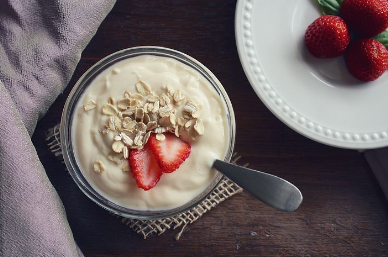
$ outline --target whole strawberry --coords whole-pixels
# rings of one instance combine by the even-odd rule
[[[307,29],[305,35],[305,43],[310,53],[316,57],[321,58],[329,58],[336,57],[342,54],[345,50],[349,44],[350,40],[350,36],[348,28],[346,24],[343,19],[337,16],[331,15],[324,15],[315,20]]]
[[[341,6],[340,15],[351,28],[358,32],[365,37],[372,37],[384,31],[388,26],[388,0],[344,0]]]
[[[372,81],[376,79],[382,75],[386,71],[388,67],[388,52],[383,44],[373,39],[363,39],[356,41],[350,45],[345,53],[345,59],[347,67],[350,73],[355,77],[360,80],[365,81]]]

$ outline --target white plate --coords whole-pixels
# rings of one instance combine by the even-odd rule
[[[376,81],[368,83],[362,83],[348,74],[343,58],[327,59],[318,59],[311,56],[304,46],[304,33],[309,24],[321,15],[315,1],[297,0],[279,0],[275,1],[253,0],[239,0],[237,4],[235,25],[237,46],[241,62],[245,72],[254,90],[267,107],[281,120],[293,129],[307,137],[322,143],[337,147],[357,149],[367,149],[388,146],[388,71]]]

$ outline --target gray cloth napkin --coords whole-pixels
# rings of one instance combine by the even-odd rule
[[[380,185],[387,199],[388,199],[388,148],[380,148],[382,149],[378,149],[368,150],[364,153],[367,160]]]
[[[82,51],[95,33],[100,24],[114,5],[115,0],[0,0],[0,256],[81,256],[82,254],[77,247],[67,221],[63,206],[55,190],[50,183],[30,138],[40,117],[44,115],[50,106],[68,83],[79,59]]]

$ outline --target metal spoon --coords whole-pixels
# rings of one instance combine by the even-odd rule
[[[297,209],[300,205],[303,199],[303,197],[299,189],[288,181],[273,175],[224,162],[225,161],[216,160],[213,165],[213,167],[225,175],[230,179],[247,191],[260,200],[270,206],[282,211],[291,212]]]

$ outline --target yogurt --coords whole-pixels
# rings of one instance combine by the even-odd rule
[[[76,160],[83,174],[94,189],[105,198],[121,206],[135,210],[169,210],[183,205],[200,195],[210,184],[217,173],[211,166],[216,158],[223,160],[229,147],[229,129],[227,121],[227,113],[225,104],[209,82],[200,74],[192,68],[171,58],[146,55],[142,55],[117,62],[98,75],[86,89],[78,102],[72,119],[73,149]],[[201,107],[201,117],[204,127],[204,133],[194,139],[187,133],[183,132],[180,137],[191,145],[191,154],[176,171],[163,175],[155,187],[147,191],[138,187],[131,171],[122,168],[129,161],[115,162],[108,158],[112,151],[113,133],[101,133],[101,127],[107,123],[108,116],[102,114],[102,107],[111,101],[123,99],[124,92],[137,92],[136,84],[140,81],[147,85],[158,95],[169,89],[178,90],[187,97],[187,101],[193,101]],[[103,172],[96,172],[95,167],[97,161],[103,165]],[[85,105],[91,108],[84,109]]]

